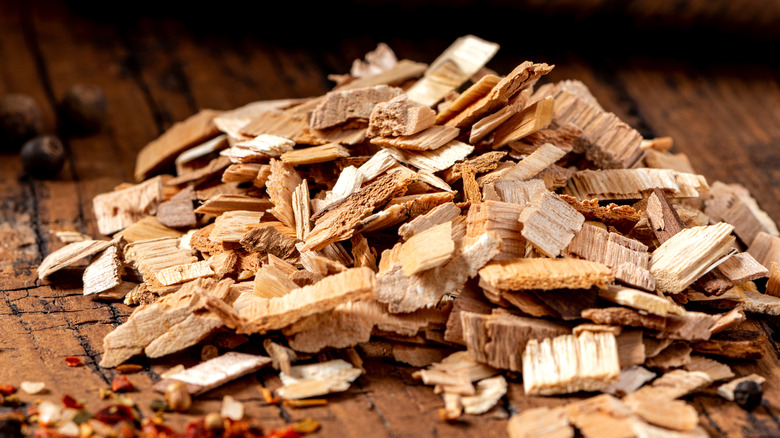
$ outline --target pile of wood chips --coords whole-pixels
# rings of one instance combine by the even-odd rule
[[[521,379],[527,395],[600,393],[561,407],[528,409],[508,420],[509,436],[604,436],[605,431],[622,436],[706,436],[694,408],[679,398],[714,385],[725,399],[741,398],[740,381],[762,382],[762,376],[737,376],[717,357],[754,359],[762,354],[759,343],[733,335],[749,313],[780,314],[780,239],[777,227],[742,185],[706,182],[683,154],[670,154],[671,138],[648,139],[601,106],[583,83],[575,80],[536,85],[554,66],[526,61],[503,77],[485,68],[499,46],[469,35],[458,39],[430,65],[401,60],[384,44],[355,63],[350,74],[330,77],[338,84],[326,95],[312,98],[256,102],[230,111],[204,110],[174,126],[139,152],[136,165],[137,184],[124,184],[93,199],[99,231],[113,240],[79,240],[48,256],[39,267],[40,279],[85,258],[92,260],[83,272],[83,294],[139,305],[127,321],[105,337],[102,367],[115,367],[137,355],[158,358],[220,336],[222,348],[235,349],[247,342],[262,342],[268,357],[233,351],[165,376],[158,389],[179,380],[194,396],[270,364],[280,370],[283,386],[274,392],[284,400],[299,400],[346,390],[363,372],[356,347],[381,338],[394,359],[421,368],[415,375],[444,397],[443,419],[488,412],[507,391],[506,377]],[[346,359],[315,363],[318,352],[344,348]]]

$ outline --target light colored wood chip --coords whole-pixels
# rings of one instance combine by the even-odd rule
[[[375,105],[370,115],[368,129],[366,135],[370,137],[389,136],[393,137],[414,135],[433,126],[437,115],[430,107],[412,102],[405,94],[396,97],[386,102],[380,102]]]
[[[342,170],[338,178],[331,191],[326,194],[325,198],[321,200],[316,198],[310,201],[314,208],[314,219],[329,207],[333,205],[337,205],[337,202],[358,191],[365,181],[365,176],[358,169],[353,166],[349,166]]]
[[[178,155],[175,160],[176,172],[177,176],[183,176],[201,168],[202,161],[213,154],[229,147],[229,143],[227,135],[220,135],[216,137],[189,149]]]
[[[518,220],[522,225],[521,235],[546,256],[554,258],[561,254],[562,250],[567,247],[575,235],[581,229],[585,218],[567,203],[551,192],[540,192],[535,195],[530,202],[526,204],[519,216]]]
[[[600,200],[621,200],[642,199],[655,188],[660,188],[668,198],[683,198],[698,197],[709,189],[706,179],[700,175],[682,173],[666,169],[657,169],[641,168],[636,169],[582,170],[574,173],[569,181],[564,193],[581,200],[595,199]]]
[[[411,195],[399,197],[391,200],[386,208],[362,220],[358,229],[362,233],[366,233],[386,229],[423,214],[427,213],[439,205],[453,201],[454,195],[452,192],[436,192],[416,195]]]
[[[471,383],[493,376],[499,372],[495,369],[475,361],[470,357],[466,351],[458,351],[448,356],[438,363],[435,363],[426,369],[414,372],[412,376],[419,379],[426,385],[435,385],[444,392],[457,392],[468,395],[476,393]]]
[[[470,278],[475,276],[480,269],[499,252],[500,242],[500,237],[493,232],[484,234],[467,245],[445,264],[416,275],[408,276],[404,275],[402,266],[395,256],[383,253],[380,265],[380,271],[377,277],[377,300],[388,304],[390,312],[395,313],[412,311],[436,306],[446,294],[456,291]],[[387,263],[386,268],[382,270],[382,263]]]
[[[385,85],[375,85],[377,86],[344,90],[337,90],[327,93],[321,103],[312,111],[308,126],[313,129],[321,129],[330,128],[352,120],[360,120],[368,123],[372,111],[375,105],[380,102],[386,102],[402,94],[402,89]]]
[[[241,129],[252,121],[262,117],[266,113],[270,111],[280,111],[304,103],[307,99],[280,99],[276,100],[256,101],[234,109],[229,111],[224,111],[215,118],[214,122],[218,129],[223,132],[234,138],[238,138],[242,136]]]
[[[623,236],[617,233],[607,231],[595,225],[588,223],[584,223],[581,230],[576,234],[565,251],[566,254],[601,263],[616,271],[619,266],[626,264],[647,271],[649,260],[648,248],[640,242]]]
[[[453,140],[443,146],[431,151],[409,151],[393,148],[386,149],[391,156],[397,160],[421,170],[433,173],[450,168],[457,162],[466,158],[474,149],[472,145],[455,140]]]
[[[366,185],[356,192],[346,197],[335,206],[325,211],[320,217],[315,219],[315,226],[306,238],[303,250],[318,250],[331,243],[350,238],[356,231],[362,220],[369,216],[374,209],[385,204],[391,199],[397,197],[405,192],[407,186],[416,180],[416,173],[404,169],[383,176]]]
[[[723,263],[719,264],[717,268],[721,274],[728,278],[733,284],[738,284],[757,279],[767,277],[770,272],[747,252],[735,254],[726,259]]]
[[[599,324],[643,327],[652,330],[663,330],[666,326],[666,322],[665,318],[654,315],[642,314],[635,310],[622,307],[610,307],[606,308],[597,308],[587,309],[581,312],[582,317]]]
[[[117,327],[104,338],[103,345],[104,353],[100,363],[101,367],[113,367],[122,363],[135,355],[144,353],[149,357],[158,357],[185,349],[196,344],[224,325],[218,317],[209,311],[203,312],[204,303],[200,293],[207,294],[218,300],[229,299],[228,292],[233,281],[228,279],[218,283],[212,279],[200,279],[187,283],[175,292],[161,298],[150,305],[137,308],[126,322]]]
[[[307,180],[304,179],[293,192],[292,201],[293,214],[296,226],[296,237],[300,240],[304,240],[311,230],[311,210],[309,189]]]
[[[780,297],[745,290],[743,291],[744,299],[741,303],[742,308],[745,312],[772,315],[780,315]]]
[[[182,236],[182,232],[164,225],[154,216],[147,216],[130,225],[118,233],[114,234],[114,237],[121,237],[129,243],[161,238],[176,237]]]
[[[734,377],[734,373],[728,365],[716,361],[707,357],[694,355],[695,356],[691,356],[690,361],[683,367],[688,371],[698,371],[703,372],[708,375],[713,382],[729,379]]]
[[[159,270],[155,275],[156,279],[164,286],[168,286],[193,280],[197,278],[212,276],[215,274],[209,265],[209,262],[204,260],[198,262],[170,267]]]
[[[268,110],[256,115],[250,119],[239,128],[232,130],[231,135],[235,138],[243,139],[256,137],[260,135],[272,135],[292,140],[298,138],[304,130],[308,128],[308,123],[305,115],[297,114],[294,109],[284,111],[277,109]],[[318,103],[317,98],[301,105],[310,105]]]
[[[245,249],[251,252],[261,252],[267,254],[273,254],[281,259],[294,264],[299,262],[299,254],[296,245],[299,241],[295,238],[282,233],[273,225],[266,225],[252,229],[244,234],[239,242]]]
[[[738,325],[747,319],[745,313],[739,306],[723,314],[721,314],[717,322],[712,326],[711,331],[712,335],[718,333],[727,329]],[[740,300],[744,296],[740,293]]]
[[[391,137],[384,136],[371,138],[370,142],[375,145],[383,147],[391,147],[404,150],[417,151],[426,151],[435,150],[443,146],[456,138],[460,132],[458,128],[442,125],[435,125],[414,134],[401,136]]]
[[[545,406],[527,409],[523,410],[520,414],[512,416],[507,425],[508,434],[510,438],[573,438],[575,435],[575,430],[570,424],[568,420],[563,407],[550,408]]]
[[[635,391],[656,377],[656,373],[638,365],[622,368],[620,375],[617,380],[601,390],[604,392],[615,396],[622,397]]]
[[[390,69],[398,63],[396,56],[392,49],[386,43],[379,43],[376,49],[365,54],[365,60],[355,59],[350,70],[350,75],[356,78],[371,76],[384,72]]]
[[[772,296],[780,297],[780,269],[778,267],[776,262],[771,262],[771,269],[767,283],[765,293]]]
[[[344,85],[337,88],[341,90],[369,87],[377,85],[399,85],[408,80],[421,76],[429,68],[427,64],[411,61],[412,60],[402,59],[388,69],[382,72],[367,76],[360,77]]]
[[[652,149],[645,149],[643,155],[645,166],[652,168],[662,168],[671,169],[680,172],[691,173],[695,173],[688,157],[685,153],[672,154],[667,151],[660,151],[650,148]]]
[[[775,223],[767,213],[759,207],[758,203],[751,195],[748,189],[739,184],[725,184],[717,180],[712,185],[704,203],[704,213],[715,221],[723,221],[734,225],[734,231],[741,241],[747,245],[751,244],[758,234],[763,232],[773,236],[780,236],[780,232]]]
[[[179,154],[193,146],[202,143],[206,140],[219,134],[219,131],[213,121],[215,117],[219,116],[221,112],[205,109],[183,121],[176,123],[158,138],[149,143],[141,150],[137,156],[134,175],[137,181],[141,181],[152,174],[159,171],[165,166],[171,164]]]
[[[294,229],[296,228],[295,220],[292,203],[292,196],[296,189],[301,184],[302,179],[291,165],[278,160],[271,160],[271,173],[266,184],[267,192],[274,207],[269,212],[287,226]]]
[[[214,227],[208,235],[208,239],[214,242],[231,242],[238,243],[244,235],[248,232],[252,225],[259,224],[265,212],[236,210],[234,211],[228,211],[217,217]]]
[[[240,163],[236,164],[231,164],[223,173],[221,179],[222,183],[240,183],[253,182],[256,187],[260,188],[264,187],[268,177],[270,174],[270,165],[258,163]]]
[[[389,313],[385,304],[370,299],[370,301],[348,302],[338,306],[330,312],[323,313],[303,319],[284,329],[284,333],[288,338],[290,347],[298,351],[309,353],[315,353],[327,348],[347,348],[368,342],[374,334],[399,337],[414,337],[444,323],[446,316],[445,310],[436,308],[422,309],[414,312],[393,314]]]
[[[668,429],[685,432],[692,430],[698,425],[699,415],[696,409],[684,401],[676,400],[667,400],[661,401],[650,399],[642,399],[637,398],[626,401],[626,404],[635,414],[648,423]]]
[[[255,372],[273,362],[269,357],[236,352],[229,352],[222,355],[200,363],[194,366],[175,373],[169,374],[162,380],[154,385],[154,389],[160,392],[164,392],[168,385],[174,381],[184,383],[191,395],[199,395],[250,373]]]
[[[436,115],[435,121],[438,125],[445,123],[487,95],[502,79],[494,74],[486,74],[453,100],[447,103],[445,107]]]
[[[194,212],[200,214],[206,214],[214,216],[219,216],[226,212],[239,210],[246,211],[251,211],[264,213],[275,206],[268,198],[260,198],[252,196],[228,194],[220,194],[211,198],[199,206]]]
[[[452,222],[446,222],[414,235],[402,245],[398,255],[404,275],[410,276],[442,265],[451,259],[455,250],[455,244],[451,237],[452,231]]]
[[[606,289],[599,289],[599,297],[608,301],[660,316],[675,315],[685,315],[686,311],[684,307],[667,298],[660,297],[651,293],[625,287],[613,285],[609,285]]]
[[[518,163],[512,168],[501,174],[499,180],[515,180],[526,181],[537,176],[540,172],[556,162],[566,154],[563,150],[551,144],[546,143]]]
[[[254,285],[253,291],[255,295],[261,298],[271,298],[283,296],[298,288],[298,287],[283,270],[271,264],[262,266],[255,274]]]
[[[765,232],[759,232],[749,246],[747,252],[768,269],[772,268],[771,263],[774,262],[780,265],[780,237],[773,236]]]
[[[45,257],[37,269],[38,277],[41,280],[59,270],[100,252],[117,243],[117,242],[105,240],[85,240],[68,244]]]
[[[550,72],[555,67],[542,63],[534,63],[526,61],[516,67],[507,76],[503,78],[483,97],[461,112],[446,123],[461,128],[465,128],[471,125],[506,106],[513,106],[520,107],[525,104],[526,96],[520,96],[522,92],[531,88],[540,77]]]
[[[297,355],[294,350],[274,342],[271,339],[267,338],[263,340],[263,347],[272,359],[272,364],[273,368],[281,371],[287,374],[291,374],[291,363],[297,360]]]
[[[264,333],[270,330],[281,329],[301,319],[314,314],[328,311],[343,303],[356,300],[372,298],[375,293],[375,276],[373,271],[364,267],[359,267],[329,276],[312,285],[297,289],[281,297],[267,299],[257,298],[246,305],[238,314],[244,320],[239,333]]]
[[[661,189],[655,188],[648,198],[645,213],[652,228],[654,234],[661,244],[686,227],[677,212]]]
[[[593,286],[604,287],[615,278],[610,270],[604,265],[586,260],[568,259],[529,258],[491,262],[479,271],[480,282],[497,289],[506,290],[540,289],[547,290],[567,288],[568,289],[587,289]]]
[[[296,143],[288,138],[270,134],[261,134],[249,140],[238,142],[230,149],[241,149],[264,155],[266,157],[278,157],[292,150]]]
[[[470,355],[474,360],[496,368],[522,372],[522,354],[528,342],[532,339],[538,340],[554,337],[570,333],[570,329],[567,325],[542,319],[517,316],[509,314],[495,313],[487,315],[463,311],[460,315],[463,341],[467,347]]]
[[[676,399],[692,393],[711,384],[712,381],[706,373],[697,371],[674,370],[663,374],[652,382],[652,384],[644,386],[632,393],[627,395],[623,400],[627,403],[633,399],[642,400],[650,400],[655,399],[660,401],[667,400],[667,401]]]
[[[459,38],[449,47],[428,67],[422,79],[416,82],[407,92],[410,99],[428,106],[433,106],[448,94],[459,87],[488,62],[498,50],[499,45],[481,39],[472,35],[468,35]]]
[[[117,245],[111,245],[95,257],[85,269],[83,275],[83,295],[90,295],[108,291],[118,286],[122,283],[122,276],[125,270],[119,256],[119,250]]]
[[[523,209],[521,205],[512,203],[495,201],[487,201],[483,203],[471,206],[467,216],[467,237],[471,238],[479,236],[490,231],[498,234],[502,242],[502,251],[496,256],[495,260],[503,260],[523,257],[525,253],[526,240],[521,233],[521,224],[518,220]]]
[[[733,246],[735,239],[731,234],[735,227],[726,223],[720,223],[716,225],[696,227],[683,230],[671,237],[654,251],[649,262],[649,269],[656,280],[656,286],[659,291],[673,294],[681,292],[705,273],[715,262],[726,254]]]
[[[348,150],[342,146],[336,143],[327,143],[329,144],[288,151],[282,154],[279,158],[284,162],[294,166],[321,163],[333,161],[339,158],[347,157],[350,155]]]
[[[584,390],[589,391],[600,390],[617,379],[620,372],[616,340],[613,334],[606,332],[597,333],[585,332],[578,336],[564,335],[539,341],[533,339],[528,342],[522,357],[524,390],[527,395],[544,395],[565,394]]]
[[[277,394],[284,399],[301,399],[325,395],[331,393],[346,391],[352,382],[362,374],[362,370],[356,368],[350,363],[340,359],[313,364],[293,366],[290,370],[290,374],[279,373],[283,386],[277,390]]]
[[[682,367],[690,362],[692,349],[687,343],[679,342],[673,342],[659,353],[651,358],[648,358],[645,365],[652,369],[667,371],[673,369]]]
[[[501,375],[481,380],[476,385],[476,393],[472,396],[463,396],[460,400],[466,414],[472,414],[477,415],[482,414],[494,407],[497,403],[507,392],[507,384],[506,379]]]
[[[523,109],[496,128],[493,141],[493,149],[497,149],[509,143],[523,138],[548,126],[552,120],[555,99],[547,98],[539,102],[534,103]]]
[[[106,235],[112,234],[125,228],[146,216],[155,214],[158,204],[163,201],[162,180],[159,176],[140,183],[118,190],[97,195],[93,199],[93,209],[100,233]]]
[[[401,236],[403,240],[407,240],[416,234],[443,223],[451,221],[461,214],[461,210],[452,202],[448,202],[438,206],[427,213],[416,217],[400,226],[398,232],[399,236]]]

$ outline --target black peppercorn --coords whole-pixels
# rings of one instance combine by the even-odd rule
[[[35,178],[44,179],[54,178],[61,169],[65,160],[65,151],[61,142],[58,138],[51,136],[40,136],[28,141],[22,148],[20,155],[23,167],[27,175]]]
[[[36,101],[27,95],[19,94],[11,94],[0,98],[0,151],[7,152],[14,152],[18,151],[25,141],[39,134],[42,129],[42,115],[41,110]]]
[[[763,392],[761,386],[753,380],[746,380],[738,384],[734,391],[734,399],[739,406],[746,410],[751,411],[760,405],[761,403]]]
[[[103,91],[99,86],[92,84],[78,84],[71,87],[65,94],[58,106],[58,112],[60,119],[61,126],[65,132],[75,135],[81,135],[90,134],[99,131],[104,124],[107,116],[107,99]]]

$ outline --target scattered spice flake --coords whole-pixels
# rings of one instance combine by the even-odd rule
[[[319,422],[309,417],[297,422],[292,425],[294,431],[300,433],[305,434],[312,433],[318,430],[320,426]]]
[[[84,408],[84,404],[78,401],[70,395],[68,394],[67,394],[63,396],[62,400],[62,404],[66,407],[72,409],[82,409]]]
[[[123,421],[128,422],[132,422],[136,419],[132,409],[126,405],[116,404],[105,407],[95,414],[95,419],[101,422],[112,425]]]
[[[261,438],[276,435],[264,435],[262,429],[248,420],[243,420],[235,421],[228,419],[224,419],[224,430],[217,429],[213,430],[208,429],[205,424],[205,418],[200,419],[189,423],[186,427],[184,437],[189,438],[215,438],[219,437],[248,438]],[[289,435],[279,435],[280,438],[285,438]],[[301,436],[297,434],[289,437],[298,437]]]
[[[80,358],[72,356],[64,358],[66,363],[68,367],[75,367],[84,366],[83,362]]]
[[[118,375],[113,379],[112,384],[112,392],[127,392],[132,391],[135,389],[133,384],[130,381],[125,375]]]
[[[269,405],[277,404],[280,402],[280,398],[277,396],[275,396],[271,390],[265,387],[261,386],[261,392],[264,399]]]
[[[15,393],[17,390],[17,388],[11,385],[0,385],[0,395],[4,396],[8,396]]]
[[[286,428],[278,430],[272,429],[268,434],[263,437],[265,438],[300,438],[302,435],[294,430],[294,424]]]
[[[136,373],[143,370],[143,366],[136,364],[124,364],[120,365],[115,368],[119,373],[124,374],[131,374]]]
[[[283,401],[283,405],[287,407],[298,408],[302,408],[314,406],[320,406],[327,405],[328,403],[327,399],[304,399],[300,400],[291,399]]]
[[[145,419],[141,431],[141,436],[145,438],[174,438],[179,436],[174,430],[169,427],[162,424],[159,424],[151,419]]]

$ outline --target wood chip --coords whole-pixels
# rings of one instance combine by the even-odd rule
[[[467,237],[473,238],[488,232],[494,232],[501,238],[502,250],[500,254],[496,256],[495,260],[503,260],[523,257],[525,253],[526,240],[522,234],[522,225],[518,220],[523,209],[522,205],[512,203],[495,201],[487,201],[470,207],[467,218]]]
[[[339,158],[347,157],[350,155],[348,150],[342,146],[336,143],[328,143],[328,144],[301,149],[287,151],[280,156],[280,160],[293,166],[321,163],[333,161]]]
[[[437,114],[428,106],[417,104],[409,100],[408,95],[400,95],[386,102],[380,102],[375,105],[370,115],[367,135],[368,137],[389,136],[396,137],[416,134],[433,126]]]
[[[535,195],[518,216],[518,220],[522,225],[522,236],[548,257],[554,258],[560,255],[562,250],[566,248],[584,223],[584,217],[568,204],[551,192],[542,192]]]
[[[509,143],[523,138],[548,126],[552,120],[554,103],[553,98],[548,98],[537,102],[525,108],[496,128],[493,143],[493,149],[497,149]]]
[[[39,280],[42,280],[53,273],[93,255],[103,251],[116,242],[105,240],[85,240],[69,244],[52,253],[45,257],[38,267],[37,271]]]
[[[551,408],[546,406],[526,409],[519,414],[511,417],[507,426],[508,434],[510,438],[538,438],[542,437],[559,438],[573,438],[575,435],[575,430],[570,424],[562,407]]]
[[[273,362],[268,357],[236,352],[229,352],[222,355],[175,373],[169,374],[162,380],[154,385],[154,389],[162,393],[172,381],[183,382],[191,395],[199,395],[248,374],[256,371]]]
[[[413,236],[402,245],[399,251],[398,256],[404,275],[409,276],[440,266],[450,260],[455,250],[455,244],[451,237],[452,231],[452,222],[445,222]]]
[[[603,200],[640,200],[656,188],[662,189],[667,197],[678,198],[698,197],[702,193],[707,191],[709,187],[704,177],[700,175],[681,173],[666,169],[643,169],[620,169],[595,171],[591,170],[578,171],[573,174],[564,192],[580,200],[592,199]]]
[[[424,231],[438,225],[451,221],[461,214],[461,209],[451,202],[447,202],[438,206],[427,213],[419,216],[400,226],[398,230],[399,235],[406,241],[416,234]]]
[[[364,267],[350,269],[341,273],[329,276],[313,285],[297,289],[281,297],[267,299],[257,298],[248,303],[245,307],[238,312],[243,322],[238,333],[264,333],[270,330],[281,329],[305,317],[330,310],[343,303],[356,300],[372,298],[375,293],[375,277],[373,271]]]
[[[93,198],[93,208],[100,234],[109,235],[121,230],[148,215],[155,215],[157,206],[163,199],[161,178],[157,177],[126,188],[98,195]]]
[[[363,372],[359,369],[354,367],[349,363],[340,359],[308,365],[300,365],[291,367],[290,374],[279,373],[283,386],[277,390],[279,396],[286,399],[300,399],[320,396],[332,393],[346,391],[352,382],[358,378]]]
[[[448,143],[432,151],[408,151],[395,148],[388,148],[386,149],[394,159],[422,170],[433,173],[447,169],[453,166],[455,163],[464,159],[473,152],[474,147],[468,144],[455,140],[453,140]]]
[[[496,289],[507,290],[538,289],[547,290],[567,288],[572,289],[587,289],[593,286],[606,287],[606,284],[614,279],[610,270],[605,266],[601,264],[584,260],[567,259],[530,258],[491,262],[479,271],[480,282]]]
[[[725,184],[717,180],[711,186],[707,197],[704,202],[705,206],[704,212],[715,221],[723,221],[732,224],[735,228],[734,232],[745,245],[751,244],[758,234],[763,232],[773,236],[780,236],[780,232],[775,223],[767,213],[760,208],[757,202],[746,188],[738,184]]]
[[[605,332],[597,333],[585,332],[579,336],[566,335],[545,339],[540,342],[533,339],[528,342],[522,357],[523,365],[523,384],[526,395],[542,395],[565,394],[583,390],[590,391],[602,389],[617,379],[620,372],[615,335]]]
[[[122,276],[124,273],[124,267],[119,257],[119,251],[117,245],[111,245],[95,257],[93,261],[85,268],[83,276],[83,295],[90,295],[108,291],[118,286],[122,283]]]
[[[721,223],[716,225],[696,227],[680,231],[664,243],[653,252],[649,264],[649,269],[656,279],[656,286],[659,291],[673,294],[682,292],[687,287],[704,274],[710,266],[727,253],[736,241],[731,233],[735,227],[726,223]]]
[[[379,137],[375,137],[370,140],[372,144],[383,147],[390,147],[404,150],[415,151],[428,151],[435,150],[445,145],[456,138],[460,132],[459,129],[444,125],[436,125],[414,134],[401,136],[391,137],[383,136]]]
[[[488,42],[472,35],[459,38],[432,63],[425,72],[424,77],[413,85],[407,92],[410,100],[432,107],[449,93],[459,87],[490,60],[500,47],[496,44]]]
[[[500,399],[507,393],[507,384],[506,379],[501,375],[481,380],[476,385],[476,393],[471,396],[463,396],[460,400],[466,414],[470,414],[477,415],[485,413],[495,406]]]
[[[532,339],[540,340],[570,333],[570,328],[566,325],[535,318],[531,318],[499,313],[487,315],[463,311],[460,315],[463,341],[467,347],[469,353],[474,360],[498,368],[521,372],[522,368],[522,355],[527,343]]]
[[[327,93],[324,99],[312,112],[309,125],[313,129],[323,129],[336,126],[352,120],[361,120],[368,123],[372,111],[375,105],[380,102],[385,102],[401,95],[401,89],[384,85],[376,85],[376,86],[346,90],[338,90]]]
[[[599,297],[608,301],[660,316],[675,315],[685,315],[685,308],[668,299],[659,297],[658,295],[625,287],[611,285],[604,289],[599,289]]]
[[[214,216],[219,216],[226,212],[241,210],[242,211],[250,211],[263,213],[276,206],[268,198],[260,198],[252,196],[228,194],[220,194],[210,198],[196,209],[194,213],[211,215]]]
[[[546,143],[522,160],[512,168],[501,174],[499,180],[515,179],[516,180],[525,181],[535,177],[543,170],[553,164],[564,156],[565,152],[561,149],[551,144]]]
[[[183,121],[176,123],[158,138],[146,145],[139,153],[137,157],[134,175],[137,181],[141,181],[152,174],[159,171],[165,166],[171,164],[178,155],[187,149],[219,134],[218,130],[214,122],[215,117],[219,116],[221,112],[205,109]]]

